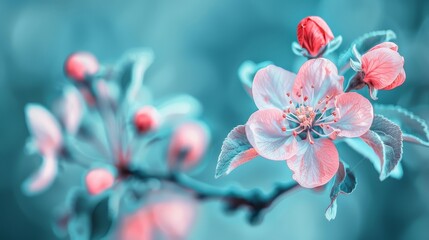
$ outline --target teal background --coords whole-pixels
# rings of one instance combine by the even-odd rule
[[[155,51],[155,62],[149,70],[146,82],[157,98],[180,92],[188,93],[199,99],[204,107],[204,118],[212,129],[212,143],[206,158],[207,168],[196,176],[200,179],[218,186],[234,185],[268,191],[273,182],[290,180],[290,172],[284,163],[258,159],[242,167],[227,177],[214,180],[214,169],[223,139],[234,126],[244,123],[256,108],[239,83],[236,69],[246,59],[257,61],[270,60],[286,69],[295,70],[301,63],[291,50],[291,43],[296,40],[296,24],[307,15],[319,15],[325,19],[335,35],[342,35],[346,47],[356,37],[373,30],[392,29],[397,33],[400,53],[405,57],[406,83],[399,88],[389,92],[380,92],[378,103],[395,104],[407,108],[429,122],[429,1],[419,0],[404,1],[398,0],[375,1],[371,0],[350,1],[338,0],[311,1],[199,0],[120,1],[104,0],[48,1],[0,0],[0,239],[55,239],[50,224],[53,214],[61,205],[70,186],[79,184],[81,170],[76,167],[69,168],[47,193],[31,198],[23,196],[19,188],[21,181],[39,165],[38,159],[25,157],[22,152],[28,133],[24,120],[23,106],[34,101],[48,106],[65,81],[61,65],[68,54],[77,50],[91,51],[103,62],[113,62],[130,48],[149,47]],[[389,179],[380,183],[377,174],[369,162],[345,146],[340,146],[340,154],[356,173],[359,183],[357,190],[351,196],[340,196],[337,219],[329,223],[324,217],[324,211],[330,201],[326,193],[317,193],[307,190],[295,192],[281,199],[262,224],[254,228],[247,224],[243,212],[229,216],[222,213],[220,203],[212,202],[201,204],[198,220],[188,239],[202,240],[219,239],[399,239],[429,239],[429,161],[427,148],[405,144],[404,164],[405,174],[402,180]]]

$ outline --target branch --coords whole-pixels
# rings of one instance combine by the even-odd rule
[[[256,224],[261,222],[263,216],[278,198],[284,194],[300,186],[296,182],[290,183],[278,183],[270,193],[263,193],[260,189],[247,190],[232,188],[220,188],[212,186],[191,178],[181,173],[155,174],[148,173],[141,170],[125,170],[123,174],[145,181],[152,179],[156,179],[162,181],[172,183],[187,190],[191,191],[195,198],[202,200],[215,199],[223,201],[226,205],[226,211],[234,211],[241,207],[245,207],[249,209],[250,212],[248,221],[252,224]]]

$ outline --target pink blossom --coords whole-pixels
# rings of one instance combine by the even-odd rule
[[[207,128],[203,123],[197,122],[188,122],[180,125],[175,129],[169,146],[168,153],[169,164],[172,166],[178,166],[187,169],[197,164],[200,159],[205,152],[210,139],[209,132]]]
[[[379,90],[390,90],[402,85],[405,80],[406,76],[403,66],[404,66],[404,59],[398,52],[398,46],[391,42],[385,42],[380,44],[379,44],[372,48],[366,53],[362,55],[361,64],[362,71],[364,75],[363,81],[369,85],[371,89],[372,88]]]
[[[43,191],[45,189],[53,182],[58,170],[57,161],[57,157],[62,148],[63,138],[60,125],[53,115],[45,108],[43,106],[35,104],[28,104],[25,110],[28,128],[32,137],[31,141],[37,151],[41,154],[43,161],[38,171],[28,179],[26,181],[23,186],[24,190],[27,194],[32,194]]]
[[[300,21],[297,27],[297,35],[298,41],[302,48],[306,49],[310,55],[314,57],[318,55],[321,51],[330,41],[334,39],[334,36],[331,30],[325,21],[321,18],[317,16],[310,16],[305,18]]]
[[[148,240],[155,239],[152,237],[153,233],[154,227],[151,214],[147,209],[143,208],[138,211],[137,212],[125,217],[122,222],[119,228],[118,239],[127,240]]]
[[[338,75],[337,69],[333,63],[326,59],[320,58],[307,61],[300,69],[297,75],[275,66],[271,65],[258,71],[254,80],[252,91],[255,103],[259,110],[252,114],[246,124],[246,136],[259,155],[271,160],[286,160],[288,166],[293,172],[293,178],[303,187],[312,188],[323,185],[333,177],[339,167],[339,158],[337,150],[332,140],[338,137],[358,137],[365,133],[370,128],[373,118],[373,108],[369,101],[357,93],[343,93],[343,77]]]
[[[168,239],[185,239],[189,233],[196,216],[196,203],[191,199],[184,196],[180,196],[176,194],[169,193],[156,193],[149,197],[147,204],[137,211],[137,212],[127,216],[123,219],[119,229],[119,239],[128,240],[149,240],[154,239],[158,232],[165,236]]]
[[[96,168],[89,171],[85,178],[85,182],[88,192],[92,195],[97,195],[112,187],[114,183],[115,179],[114,174],[113,176],[112,172],[107,169],[103,168]]]
[[[173,200],[161,202],[155,204],[151,207],[151,211],[153,211],[154,221],[161,231],[171,239],[184,239],[189,232],[194,222],[195,214],[195,209],[194,202],[187,200],[178,198]]]
[[[64,126],[69,134],[75,134],[79,128],[84,112],[84,107],[81,96],[79,92],[76,88],[72,87],[67,87],[64,94],[63,99],[61,99],[58,106],[58,110],[61,120],[64,124]]]

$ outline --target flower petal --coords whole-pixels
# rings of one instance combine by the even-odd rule
[[[406,78],[406,74],[404,69],[403,68],[397,78],[393,81],[393,83],[382,89],[385,90],[390,90],[395,88],[403,84]]]
[[[397,52],[387,48],[380,48],[368,52],[362,56],[362,69],[365,74],[363,81],[373,86],[377,89],[382,89],[392,84],[399,74],[403,68],[404,61],[402,57]]]
[[[42,164],[37,172],[24,182],[23,187],[23,191],[28,195],[32,195],[40,192],[44,190],[51,185],[57,174],[58,169],[57,160],[52,154],[48,156],[44,156]]]
[[[275,108],[284,109],[287,105],[288,107],[290,99],[286,95],[287,92],[291,92],[294,80],[296,75],[279,67],[272,65],[270,65],[258,71],[255,76],[252,88],[252,93],[256,106],[260,109],[264,109]]]
[[[315,139],[314,144],[312,144],[307,141],[299,141],[298,143],[299,152],[292,158],[286,161],[288,166],[293,172],[293,179],[298,182],[302,186],[308,188],[312,188],[324,185],[336,174],[339,166],[339,157],[337,149],[331,140],[324,138]]]
[[[67,131],[72,134],[75,134],[79,127],[83,114],[84,107],[78,90],[73,87],[67,87],[63,98],[60,104],[60,108],[59,110],[61,114],[62,120]]]
[[[328,95],[332,97],[337,95],[343,93],[343,83],[344,77],[339,75],[336,67],[331,61],[321,58],[313,59],[306,62],[302,65],[297,75],[296,80],[294,84],[293,91],[293,96],[297,102],[302,102],[304,97],[307,97],[309,102],[308,103],[309,106],[315,106],[320,99],[324,98]]]
[[[287,122],[283,117],[283,112],[277,109],[266,109],[257,111],[251,115],[246,125],[246,134],[250,143],[261,156],[271,160],[284,160],[290,158],[297,152],[296,143],[296,139],[289,132],[281,130],[283,127],[290,128]]]
[[[350,92],[339,95],[336,99],[336,106],[339,112],[339,120],[335,123],[330,124],[330,126],[342,131],[337,136],[348,137],[358,137],[368,131],[372,123],[373,119],[373,108],[369,100],[365,98],[359,94],[354,92]]]
[[[47,109],[40,105],[36,104],[30,104],[25,107],[27,125],[31,134],[35,141],[36,146],[42,155],[47,155],[51,156],[55,155],[57,151],[61,148],[62,142],[62,135],[59,123],[54,117]]]
[[[386,48],[390,49],[394,51],[398,51],[398,47],[395,43],[391,42],[383,42],[371,48],[369,51],[371,51],[382,48]]]

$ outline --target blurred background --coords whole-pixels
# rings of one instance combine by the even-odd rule
[[[429,1],[421,0],[347,1],[339,0],[287,1],[229,0],[203,1],[195,0],[167,1],[63,0],[0,0],[0,7],[0,170],[0,239],[55,239],[51,226],[52,215],[62,203],[68,186],[81,183],[77,169],[69,168],[50,190],[37,197],[24,197],[20,191],[20,185],[23,179],[38,166],[39,162],[24,155],[23,151],[28,133],[25,123],[23,107],[26,103],[36,102],[49,106],[54,93],[59,91],[65,80],[62,67],[64,59],[73,51],[82,50],[93,52],[102,62],[113,62],[130,48],[149,47],[155,51],[155,61],[144,80],[157,98],[176,93],[188,93],[199,99],[204,107],[204,118],[212,128],[212,143],[206,158],[207,168],[196,177],[219,187],[232,185],[269,191],[274,182],[290,180],[290,172],[284,163],[258,159],[245,165],[227,177],[215,181],[213,172],[223,139],[234,126],[245,123],[256,107],[242,88],[237,76],[237,68],[245,60],[261,61],[269,60],[287,69],[296,70],[300,63],[291,50],[291,43],[296,40],[296,24],[307,15],[319,15],[325,19],[335,35],[343,35],[343,50],[355,38],[369,31],[391,29],[397,32],[399,51],[405,58],[406,81],[404,85],[392,91],[380,93],[378,102],[401,105],[429,122]],[[405,143],[404,164],[404,176],[402,180],[388,179],[381,183],[372,164],[345,146],[340,146],[340,154],[356,173],[359,183],[356,191],[349,196],[340,196],[337,218],[329,223],[323,214],[329,202],[327,194],[305,190],[295,192],[280,200],[274,210],[267,214],[264,222],[256,227],[247,224],[243,211],[233,215],[224,215],[218,202],[201,203],[198,218],[189,238],[197,240],[226,239],[429,239],[429,168],[428,149]]]

